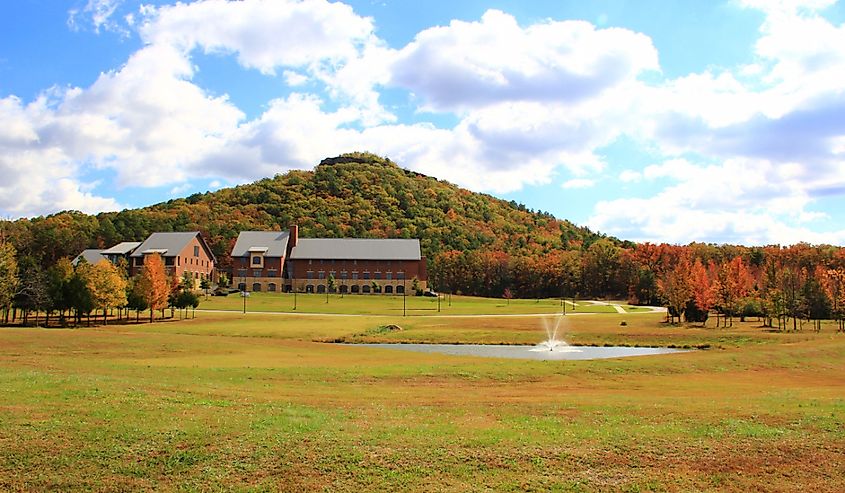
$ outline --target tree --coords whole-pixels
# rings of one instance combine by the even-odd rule
[[[832,315],[837,322],[837,332],[845,332],[845,269],[829,269],[825,271],[822,280],[822,285],[831,303],[831,311]]]
[[[150,322],[153,322],[155,310],[164,310],[167,306],[170,291],[168,281],[161,258],[158,254],[154,253],[144,257],[144,266],[139,279],[135,286],[139,294],[145,301],[150,311]]]
[[[329,301],[329,294],[330,292],[334,292],[336,288],[336,283],[335,279],[334,274],[330,273],[327,282],[326,299],[326,303],[330,302]]]
[[[700,259],[696,259],[691,268],[690,275],[690,284],[692,292],[692,298],[696,306],[701,313],[703,325],[706,326],[707,316],[711,308],[715,305],[716,297],[716,292],[714,288],[713,282],[707,268],[703,265]]]
[[[507,300],[507,304],[509,305],[510,301],[513,297],[513,295],[510,289],[511,288],[505,288],[502,294],[503,298]]]
[[[658,288],[662,296],[667,301],[671,323],[671,317],[677,316],[679,322],[683,322],[683,316],[688,302],[692,299],[693,291],[691,281],[690,265],[688,258],[684,254],[673,268],[666,270],[658,281]]]
[[[229,280],[228,276],[225,272],[221,272],[218,277],[218,285],[220,286],[224,286],[224,287],[229,285]]]
[[[127,308],[136,311],[136,322],[140,321],[139,320],[140,313],[148,308],[148,306],[146,299],[139,286],[140,276],[136,276],[132,281],[130,286],[127,290]]]
[[[740,306],[741,300],[747,296],[751,289],[753,283],[753,279],[742,257],[737,256],[722,265],[718,272],[717,297],[717,302],[726,317],[725,322],[726,328],[729,321],[732,327],[734,315],[740,312]]]
[[[17,274],[18,269],[16,257],[16,252],[14,246],[0,238],[0,307],[4,312],[4,320],[7,324],[9,311],[13,297],[17,290],[18,281]]]
[[[54,265],[48,269],[48,290],[50,301],[50,307],[47,313],[48,318],[47,325],[49,325],[49,318],[51,310],[55,310],[59,312],[60,323],[61,327],[66,325],[66,320],[65,316],[66,312],[72,308],[72,304],[73,294],[70,290],[71,282],[75,274],[73,266],[67,257],[63,257]]]
[[[91,291],[90,291],[88,279],[92,266],[83,260],[75,267],[73,275],[68,283],[67,289],[69,306],[74,312],[75,325],[79,326],[83,314],[88,315],[93,309],[94,305]]]
[[[107,325],[107,316],[109,308],[123,308],[126,304],[126,290],[127,282],[117,267],[107,260],[103,260],[92,266],[87,280],[92,302],[95,309],[99,308],[103,310],[103,322]]]
[[[208,295],[209,290],[211,287],[211,283],[209,279],[207,277],[203,277],[200,283],[200,288],[204,291],[206,299],[208,299],[209,293]]]

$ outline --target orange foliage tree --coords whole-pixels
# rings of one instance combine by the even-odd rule
[[[167,306],[170,289],[163,263],[160,256],[154,253],[146,256],[144,259],[144,266],[139,279],[135,286],[138,295],[146,301],[150,311],[150,322],[154,321],[154,314],[155,310],[163,310]]]

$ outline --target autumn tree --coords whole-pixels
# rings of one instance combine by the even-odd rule
[[[154,253],[144,257],[144,265],[139,278],[135,286],[139,295],[144,299],[150,311],[150,322],[153,322],[155,310],[163,310],[167,307],[168,299],[170,292],[169,284],[161,258],[158,254]]]
[[[831,307],[831,313],[837,323],[837,332],[845,332],[845,269],[839,268],[835,269],[826,269],[822,278],[822,286],[826,293],[830,301]]]
[[[109,308],[123,308],[126,304],[126,288],[127,282],[123,275],[114,264],[106,260],[103,260],[92,266],[87,280],[92,301],[94,308],[103,310],[103,322],[107,325],[107,316]]]
[[[733,316],[737,314],[740,310],[740,304],[743,298],[747,296],[751,289],[753,284],[753,280],[750,272],[741,256],[737,256],[732,259],[722,264],[718,270],[717,285],[717,305],[721,310],[725,316],[724,326],[733,325]]]
[[[690,272],[690,284],[692,299],[701,315],[702,324],[705,326],[708,318],[708,314],[715,304],[716,300],[716,293],[711,275],[700,259],[696,259],[692,265]]]
[[[670,322],[672,317],[677,316],[679,322],[683,322],[683,317],[687,304],[693,296],[693,289],[691,281],[691,269],[689,261],[686,255],[682,255],[673,268],[665,270],[663,274],[658,280],[658,288],[661,295],[668,305]]]

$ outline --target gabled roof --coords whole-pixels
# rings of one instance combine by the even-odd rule
[[[134,251],[137,247],[141,245],[141,242],[122,242],[108,249],[102,251],[102,255],[126,255]]]
[[[350,260],[421,260],[421,255],[419,239],[306,239],[300,238],[291,252],[290,259],[327,259]]]
[[[289,231],[241,231],[233,248],[231,254],[232,257],[241,257],[248,256],[250,252],[263,253],[265,257],[282,257],[286,255],[289,238]]]
[[[103,260],[108,260],[102,254],[103,250],[97,249],[86,249],[73,259],[71,263],[75,266],[79,263],[83,257],[87,263],[94,265]]]
[[[134,258],[142,257],[146,254],[153,253],[158,253],[164,257],[171,257],[176,256],[195,238],[197,238],[209,257],[214,261],[216,260],[213,254],[199,232],[157,232],[151,234],[147,239],[138,246],[130,256]]]

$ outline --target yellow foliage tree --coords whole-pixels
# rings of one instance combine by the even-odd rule
[[[107,323],[107,314],[109,308],[121,308],[127,304],[126,292],[127,282],[116,266],[106,260],[102,260],[93,266],[87,273],[86,280],[88,288],[91,294],[92,303],[95,309],[103,309],[104,323]]]

